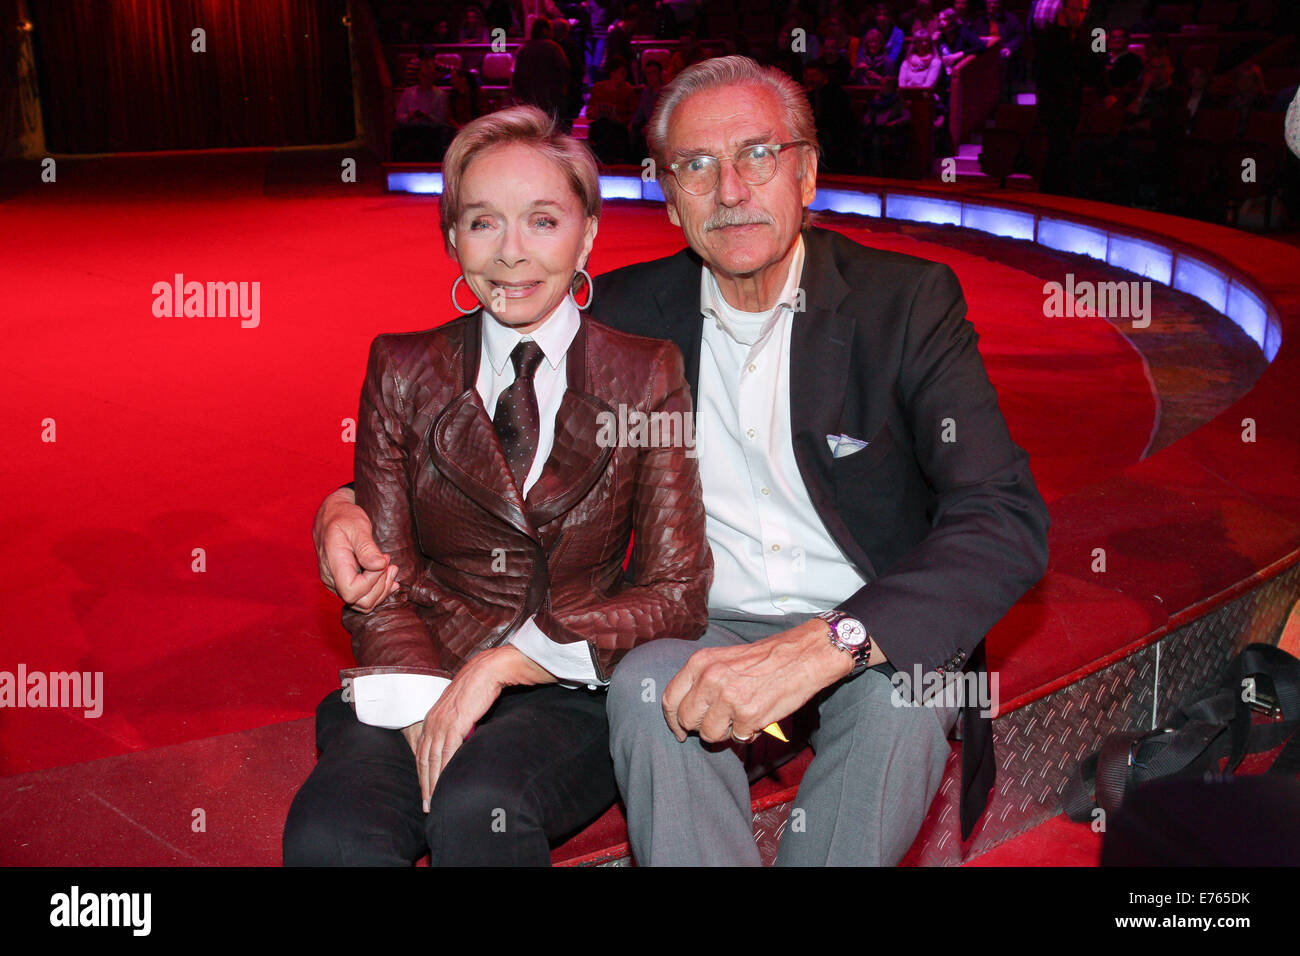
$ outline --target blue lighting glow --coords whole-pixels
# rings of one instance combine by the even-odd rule
[[[1180,254],[1177,259],[1174,277],[1173,287],[1179,291],[1195,296],[1220,313],[1225,312],[1227,304],[1228,280],[1223,272],[1198,259]]]
[[[1103,230],[1060,219],[1041,217],[1038,226],[1038,243],[1049,248],[1088,256],[1105,262],[1108,243],[1108,233]]]
[[[888,218],[911,221],[950,225],[961,225],[962,204],[954,200],[945,200],[922,196],[890,193],[886,195],[885,214]]]
[[[1253,292],[1234,279],[1230,284],[1227,308],[1224,313],[1265,351],[1266,334],[1268,330],[1268,311],[1265,305]]]
[[[1033,241],[1036,217],[1033,213],[1006,209],[982,204],[966,203],[963,207],[961,225],[966,228],[977,230],[995,235]]]
[[[642,183],[641,190],[641,198],[645,200],[650,200],[663,202],[665,198],[664,194],[657,179],[652,179],[651,181]]]
[[[876,218],[881,216],[882,206],[880,196],[873,192],[861,192],[839,189],[819,189],[809,208],[816,211],[821,210],[866,216]]]
[[[602,199],[632,199],[639,200],[643,198],[642,190],[643,184],[640,178],[636,176],[621,176],[607,175],[600,177],[600,190]]]
[[[1167,285],[1171,282],[1173,270],[1173,254],[1169,248],[1146,240],[1122,235],[1111,232],[1107,262],[1111,265],[1144,276],[1149,279]]]
[[[441,194],[443,187],[443,178],[441,172],[429,171],[390,171],[387,178],[388,190],[392,192],[404,192],[420,194]]]

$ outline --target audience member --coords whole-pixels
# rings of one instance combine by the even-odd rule
[[[587,104],[587,116],[589,123],[588,140],[597,157],[606,163],[626,162],[630,159],[631,141],[631,122],[640,101],[635,88],[627,81],[627,64],[621,56],[614,55],[607,62],[609,77],[593,85]]]
[[[448,140],[448,98],[435,84],[437,70],[432,49],[427,47],[420,58],[417,84],[404,89],[396,105],[396,126],[392,139],[392,156],[396,162],[439,162]]]
[[[1106,52],[1106,64],[1104,76],[1104,88],[1110,102],[1126,106],[1136,94],[1143,72],[1143,60],[1129,49],[1129,34],[1123,27],[1113,27],[1109,34]]]
[[[1025,38],[1024,27],[1017,16],[1003,7],[1002,0],[987,0],[986,13],[975,20],[975,32],[989,45],[998,44],[1003,56],[1014,57],[1018,55]]]
[[[655,60],[647,60],[642,68],[646,83],[639,93],[637,108],[633,115],[631,126],[633,141],[633,155],[643,157],[649,155],[648,146],[645,139],[644,130],[653,114],[654,109],[665,85],[662,64]]]
[[[448,96],[448,124],[453,131],[458,131],[466,124],[487,112],[483,102],[477,73],[467,68],[463,67],[454,70],[450,76],[451,90]]]
[[[462,14],[462,23],[459,33],[459,41],[465,43],[486,43],[490,40],[488,26],[481,8],[475,2],[466,6]]]
[[[961,25],[953,8],[946,8],[939,13],[939,31],[936,40],[946,75],[951,76],[954,67],[966,56],[983,51],[988,47],[971,27]]]
[[[562,48],[568,63],[568,83],[563,114],[566,129],[571,127],[572,121],[580,114],[583,103],[583,81],[585,73],[585,62],[581,45],[572,37],[570,21],[561,15],[552,19],[553,39]]]
[[[885,78],[897,75],[897,65],[890,57],[885,48],[883,37],[879,29],[873,27],[867,31],[853,76],[855,82],[865,85],[869,90],[876,91],[883,89]]]
[[[851,49],[853,39],[844,26],[842,19],[837,15],[831,15],[825,20],[820,38],[818,55],[810,63],[818,63],[839,88],[849,82],[852,65]]]
[[[569,80],[569,65],[563,49],[552,39],[553,29],[549,19],[539,18],[532,23],[530,37],[520,48],[516,56],[512,81],[512,92],[516,102],[535,105],[544,111],[558,116],[564,114]]]
[[[695,31],[691,29],[681,29],[678,46],[671,55],[665,81],[670,82],[679,73],[687,67],[707,59],[708,55],[698,40]]]
[[[905,39],[905,35],[902,29],[895,23],[892,11],[888,3],[881,2],[875,5],[875,26],[880,32],[884,40],[885,49],[893,63],[897,64],[901,60]],[[860,55],[865,46],[865,42],[860,48]]]
[[[605,51],[605,57],[602,63],[602,74],[609,76],[609,63],[614,56],[622,58],[627,67],[629,79],[635,79],[634,71],[636,56],[632,43],[633,30],[630,21],[639,17],[639,8],[634,4],[628,7],[624,15],[616,19],[609,27]]]
[[[912,37],[912,52],[905,58],[900,66],[898,78],[898,87],[906,89],[936,89],[942,71],[942,60],[935,51],[931,35],[919,26]]]
[[[604,78],[603,68],[606,57],[605,52],[608,41],[610,27],[622,12],[622,0],[586,0],[586,7],[589,19],[589,30],[587,46],[587,65],[590,82],[593,84]]]
[[[898,77],[890,75],[884,78],[884,89],[869,104],[864,114],[863,127],[863,165],[868,175],[890,177],[902,174],[910,136],[911,116],[906,102],[898,90]]]

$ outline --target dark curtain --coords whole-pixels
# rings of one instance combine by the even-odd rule
[[[349,141],[355,136],[348,29],[344,22],[348,0],[28,0],[34,33],[47,147],[50,152],[78,153],[211,148],[291,146]],[[192,30],[206,30],[206,52],[192,52]]]

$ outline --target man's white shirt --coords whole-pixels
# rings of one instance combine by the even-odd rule
[[[816,613],[834,607],[867,583],[828,534],[807,493],[794,456],[790,407],[790,347],[795,305],[803,302],[798,294],[805,253],[801,235],[776,307],[769,313],[749,313],[728,305],[710,269],[702,269],[700,299],[704,322],[696,404],[696,428],[708,540],[714,558],[714,577],[709,596],[709,614],[732,612],[766,616]]]

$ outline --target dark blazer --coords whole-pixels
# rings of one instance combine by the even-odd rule
[[[1049,516],[1029,469],[1027,454],[1012,441],[981,359],[957,278],[949,267],[915,257],[867,248],[834,232],[814,227],[804,231],[805,261],[801,283],[807,311],[795,315],[791,341],[790,402],[795,457],[810,499],[826,528],[869,583],[838,606],[863,622],[895,668],[906,673],[984,669],[983,637],[1046,571]],[[595,302],[606,322],[629,332],[671,339],[681,350],[692,395],[698,386],[702,323],[699,301],[702,262],[689,248],[666,258],[619,269],[595,279]],[[963,710],[961,829],[965,840],[984,810],[995,776],[991,720],[973,703]],[[869,441],[867,449],[834,460],[825,436],[842,434]]]

